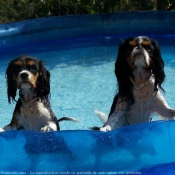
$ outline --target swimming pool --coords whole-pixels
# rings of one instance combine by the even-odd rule
[[[106,174],[121,172],[141,171],[146,172],[147,167],[163,164],[171,166],[174,159],[170,152],[174,143],[173,134],[174,121],[168,122],[152,122],[154,123],[128,127],[119,130],[106,133],[87,131],[89,127],[102,124],[94,113],[95,109],[108,113],[116,90],[116,82],[114,74],[114,65],[120,40],[130,36],[141,35],[147,35],[157,40],[160,46],[165,64],[166,80],[163,86],[166,92],[165,95],[170,106],[173,107],[175,94],[172,90],[175,86],[173,76],[175,72],[174,67],[175,43],[174,13],[168,12],[143,12],[131,13],[124,13],[93,15],[88,15],[57,17],[25,21],[0,26],[0,35],[1,39],[0,44],[1,60],[0,77],[1,83],[0,90],[2,95],[0,103],[2,114],[0,118],[1,123],[1,127],[9,123],[15,104],[7,104],[6,88],[4,74],[8,61],[22,54],[28,54],[43,60],[51,73],[51,104],[54,111],[58,118],[64,116],[71,116],[76,118],[81,122],[77,124],[63,121],[60,125],[63,131],[49,134],[42,133],[16,132],[1,133],[1,143],[0,150],[2,163],[0,170],[9,171],[27,172],[46,171],[54,171],[83,172]],[[69,157],[64,151],[62,147],[59,147],[55,150],[48,147],[61,144],[57,139],[64,140],[66,146],[72,151],[74,156]],[[164,149],[168,149],[165,161],[160,158]],[[158,147],[159,143],[164,141],[169,144]],[[6,145],[12,145],[15,149],[15,153],[9,151],[11,146]],[[39,150],[43,142],[46,149]],[[160,138],[162,132],[165,132],[165,136]],[[10,162],[10,167],[5,161]],[[28,165],[22,165],[26,161]],[[153,143],[148,146],[148,142]],[[152,160],[155,162],[147,163]],[[28,140],[34,140],[29,143]],[[127,144],[132,145],[129,148]],[[141,154],[144,149],[145,153]],[[159,139],[154,140],[155,137]],[[117,164],[121,166],[114,166]]]

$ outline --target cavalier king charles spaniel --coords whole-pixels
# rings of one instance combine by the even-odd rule
[[[103,112],[96,111],[97,114],[100,115],[101,119],[106,120],[104,126],[101,128],[97,127],[93,127],[92,129],[104,131],[108,131],[127,125],[142,123],[151,121],[152,117],[151,116],[152,112],[157,112],[164,119],[172,119],[175,115],[175,109],[170,108],[162,94],[160,90],[164,91],[162,84],[165,78],[164,67],[164,62],[162,59],[159,47],[156,41],[148,37],[142,36],[135,37],[126,39],[121,43],[119,47],[117,59],[115,63],[115,74],[117,79],[118,85],[118,91],[113,101],[109,115],[110,116],[105,116]]]
[[[58,120],[55,115],[51,108],[49,99],[50,95],[50,73],[45,67],[41,60],[32,57],[27,55],[23,55],[11,61],[8,66],[6,72],[7,83],[7,87],[8,103],[17,102],[14,110],[12,119],[10,124],[0,129],[0,131],[5,131],[22,129],[26,130],[35,131],[54,131],[61,130],[58,123],[63,120],[67,120],[76,121],[75,119],[68,117],[63,117]],[[16,98],[17,89],[19,89],[19,99],[16,101],[15,96]]]

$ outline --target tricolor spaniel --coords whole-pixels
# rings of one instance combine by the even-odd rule
[[[106,119],[107,120],[102,128],[94,127],[92,128],[103,131],[109,131],[126,125],[142,123],[151,121],[151,116],[152,112],[157,112],[164,119],[172,119],[175,115],[175,109],[170,108],[160,91],[160,90],[165,91],[161,86],[165,78],[164,67],[164,62],[162,59],[159,47],[157,43],[152,39],[148,37],[141,36],[130,38],[123,40],[119,47],[117,59],[115,63],[115,74],[117,79],[118,85],[118,91],[113,101],[109,115]],[[97,112],[101,117],[105,117],[102,112]]]
[[[32,57],[27,55],[23,55],[11,61],[8,66],[6,72],[7,84],[7,88],[8,102],[10,103],[15,101],[16,93],[19,88],[19,98],[17,102],[14,110],[12,119],[10,124],[0,129],[0,131],[5,131],[21,129],[33,131],[56,131],[60,129],[58,122],[63,120],[67,120],[76,121],[75,119],[68,117],[64,117],[58,120],[57,119],[51,108],[49,99],[50,95],[50,73],[45,67],[41,60]]]

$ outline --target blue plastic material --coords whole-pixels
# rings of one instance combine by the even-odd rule
[[[166,173],[164,174],[175,172],[175,153],[174,149],[175,145],[175,121],[167,121],[165,122],[153,122],[145,124],[135,125],[124,127],[120,129],[106,133],[93,131],[66,131],[45,133],[22,131],[15,131],[0,133],[0,170],[4,172],[23,172],[27,173],[36,172],[50,172],[79,173],[85,172],[91,174],[113,174],[124,173],[122,174],[130,173],[155,174]]]
[[[163,35],[171,35],[175,34],[175,12],[170,12],[145,11],[141,12],[134,12],[116,13],[106,14],[86,15],[64,16],[58,17],[44,18],[32,20],[21,21],[19,22],[0,25],[0,52],[6,51],[13,48],[19,48],[19,46],[26,44],[30,44],[38,42],[47,41],[54,39],[63,39],[78,38],[98,36],[109,36],[124,35],[126,37],[136,35],[144,35],[148,34]]]

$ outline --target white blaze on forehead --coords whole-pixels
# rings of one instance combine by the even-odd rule
[[[138,41],[139,46],[141,46],[143,41],[143,38],[142,37],[138,37],[139,39],[139,43]]]

